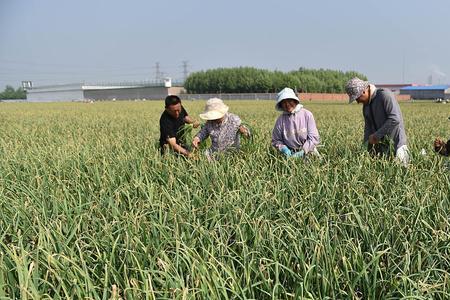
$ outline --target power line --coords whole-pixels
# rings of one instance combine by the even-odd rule
[[[58,64],[36,63],[28,61],[15,61],[0,59],[0,65],[2,70],[6,68],[11,69],[24,70],[28,71],[31,67],[33,69],[37,68],[42,69],[52,69],[56,68],[59,69],[63,68],[66,70],[78,70],[85,71],[83,70],[106,71],[118,71],[148,70],[152,68],[151,66],[135,66],[125,67],[87,66],[78,65]],[[177,69],[180,67],[177,65],[165,65],[165,69]]]

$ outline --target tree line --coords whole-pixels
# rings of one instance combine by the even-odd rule
[[[274,93],[279,91],[285,87],[290,87],[300,92],[329,93],[345,93],[344,87],[346,82],[353,77],[358,77],[364,80],[368,80],[366,76],[354,71],[345,72],[341,71],[325,69],[314,69],[300,68],[297,70],[286,72],[261,69],[250,67],[237,67],[235,68],[221,68],[213,69],[191,73],[186,80],[184,86],[188,93]]]
[[[26,93],[22,87],[15,89],[12,86],[8,85],[7,85],[2,93],[1,91],[0,94],[0,98],[1,100],[10,99],[26,99]]]

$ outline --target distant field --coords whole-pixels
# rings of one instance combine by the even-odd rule
[[[407,170],[389,161],[371,159],[361,147],[363,125],[361,106],[342,103],[304,103],[313,112],[321,135],[323,159],[305,163],[280,157],[270,149],[271,129],[278,115],[271,101],[228,101],[229,109],[254,129],[254,142],[244,142],[242,153],[211,164],[201,156],[196,160],[178,159],[172,156],[162,160],[156,147],[163,102],[47,103],[0,103],[0,298],[133,299],[378,299],[450,299],[450,172],[444,168],[446,160],[432,153],[431,145],[435,136],[450,137],[450,106],[432,103],[401,103],[413,163]],[[202,111],[204,102],[185,101],[183,106],[195,117]],[[428,155],[419,154],[424,148]]]

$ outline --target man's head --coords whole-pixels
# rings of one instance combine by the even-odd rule
[[[347,82],[347,83],[345,87],[346,93],[348,94],[349,98],[349,103],[351,103],[356,100],[358,103],[362,103],[364,104],[368,103],[370,99],[369,90],[369,83],[368,81],[364,81],[356,77],[351,79]]]
[[[170,116],[174,118],[178,118],[179,117],[182,110],[181,104],[181,100],[178,96],[174,95],[170,95],[165,98],[165,109]]]

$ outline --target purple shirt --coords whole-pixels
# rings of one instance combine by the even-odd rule
[[[306,154],[314,150],[315,146],[319,144],[320,139],[313,115],[311,112],[303,108],[301,108],[298,112],[290,114],[288,113],[284,113],[278,117],[272,132],[272,145],[278,149],[285,145],[291,149],[303,149]]]

